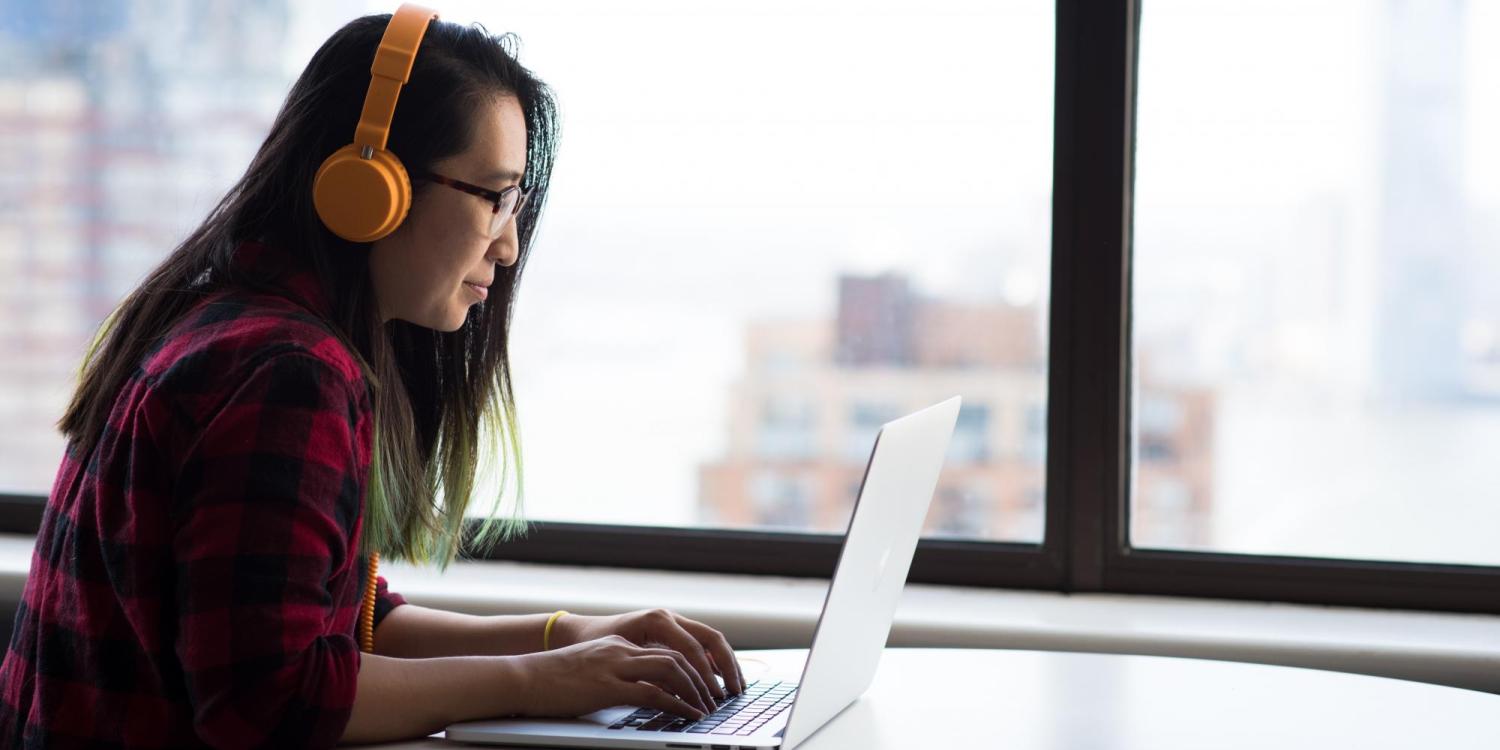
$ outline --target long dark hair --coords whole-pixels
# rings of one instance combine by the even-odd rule
[[[497,521],[498,500],[473,543],[482,547],[523,530],[521,461],[508,352],[508,336],[517,288],[545,202],[558,134],[556,104],[550,89],[517,61],[515,35],[492,36],[481,26],[432,21],[424,35],[407,85],[401,90],[387,145],[414,176],[469,147],[476,113],[500,96],[515,96],[524,113],[528,138],[524,185],[533,191],[518,221],[519,257],[512,267],[497,266],[488,301],[473,307],[460,330],[444,333],[400,321],[380,322],[368,271],[369,246],[342,240],[324,227],[314,212],[311,187],[316,170],[327,155],[351,141],[369,81],[371,62],[390,15],[361,16],[338,30],[319,48],[293,86],[247,171],[202,222],[106,319],[85,358],[78,386],[59,427],[85,457],[101,435],[115,395],[148,353],[197,301],[224,288],[261,286],[230,266],[235,247],[248,239],[286,248],[307,259],[332,304],[330,326],[361,362],[373,391],[375,438],[360,551],[415,562],[433,561],[444,567],[462,551],[465,519],[480,459],[504,455],[500,479],[501,496],[513,476],[516,491],[515,516]],[[414,177],[414,200],[420,200],[429,185]]]

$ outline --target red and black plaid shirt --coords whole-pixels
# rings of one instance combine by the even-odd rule
[[[356,361],[328,329],[326,299],[292,254],[249,242],[238,247],[235,265],[255,273],[279,273],[283,294],[243,291],[220,292],[204,300],[150,353],[115,398],[106,429],[94,452],[84,457],[70,444],[46,506],[12,639],[0,670],[0,745],[7,747],[327,747],[337,743],[350,717],[360,660],[355,631],[367,562],[357,554],[372,442],[370,394]],[[404,600],[378,579],[377,622]]]

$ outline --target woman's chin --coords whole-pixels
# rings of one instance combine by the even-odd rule
[[[454,306],[453,308],[434,312],[428,315],[416,316],[401,316],[397,318],[418,326],[442,332],[453,332],[462,328],[467,319],[468,311],[468,306]]]
[[[464,309],[461,313],[455,316],[451,315],[442,320],[440,325],[430,326],[434,329],[443,332],[453,332],[462,328],[467,318],[467,309]]]

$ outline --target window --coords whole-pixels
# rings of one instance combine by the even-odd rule
[[[792,459],[810,459],[816,455],[816,434],[817,422],[814,404],[802,397],[790,394],[768,397],[759,404],[761,417],[759,423],[753,426],[757,436],[756,458],[765,460]]]
[[[813,505],[814,493],[811,480],[804,476],[761,470],[753,477],[751,497],[751,513],[748,520],[756,525],[805,529],[813,525]]]
[[[798,472],[820,478],[805,490],[816,513],[778,515],[777,529],[806,517],[805,532],[841,532],[879,425],[956,393],[1003,408],[1045,403],[1051,116],[1052,7],[1050,2],[945,0],[931,4],[723,3],[574,4],[566,17],[524,5],[455,7],[449,17],[473,16],[519,33],[535,70],[560,94],[566,131],[542,237],[529,264],[513,333],[530,516],[551,521],[758,529],[767,516],[733,510],[758,496],[757,476]],[[959,457],[997,472],[1027,471],[1042,482],[1042,459],[1004,457],[965,426]],[[1021,502],[1019,485],[995,484],[980,512],[1000,516]]]
[[[1499,9],[1485,3],[1152,1],[1144,6],[1141,31],[1135,194],[1135,382],[1138,390],[1132,538],[1139,546],[1326,557],[1500,565],[1499,463],[1492,457],[1500,435],[1500,214],[1500,150],[1491,143],[1500,119]]]
[[[912,581],[1500,612],[1498,550],[1482,538],[1500,519],[1485,497],[1500,477],[1479,452],[1500,437],[1499,199],[1500,62],[1488,41],[1500,31],[1500,11],[1480,3],[1001,0],[722,3],[448,2],[443,16],[520,35],[523,62],[558,92],[565,127],[553,191],[520,299],[512,339],[533,533],[495,554],[538,561],[818,576],[831,574],[875,432],[884,421],[958,393],[966,402],[912,569]],[[151,5],[130,0],[102,10],[43,3],[17,7],[0,39],[0,311],[0,493],[0,529],[33,529],[63,446],[53,429],[89,334],[114,304],[211,206],[246,165],[292,79],[325,36],[354,15],[392,10],[377,0],[187,7],[169,19]]]
[[[852,403],[849,408],[849,415],[845,457],[848,462],[866,463],[871,454],[875,439],[882,425],[903,415],[902,410],[893,404],[859,400]]]
[[[969,403],[962,406],[957,417],[947,456],[947,461],[958,463],[985,463],[990,457],[990,407],[985,404],[977,404]]]
[[[851,401],[881,401],[885,420],[1014,371],[1027,380],[1024,395],[1044,398],[1051,76],[1004,77],[996,70],[1049,68],[1051,6],[1033,0],[999,4],[948,2],[849,15],[795,2],[732,5],[572,3],[567,15],[521,3],[445,2],[442,15],[520,34],[524,61],[559,93],[568,135],[518,309],[513,348],[530,494],[529,512],[540,519],[703,526],[756,518],[714,506],[752,496],[750,476],[798,463],[806,471],[859,476],[878,422],[847,427],[844,410]],[[1,408],[0,489],[46,493],[62,445],[54,429],[87,338],[106,312],[202,215],[248,161],[293,77],[322,38],[354,14],[389,11],[388,2],[346,2],[336,12],[290,2],[180,15],[164,26],[148,6],[105,18],[81,9],[23,9],[4,100],[24,137],[9,142],[7,233],[5,349]],[[852,505],[852,494],[819,492],[819,502]],[[998,87],[1003,97],[974,97],[970,92]],[[51,54],[59,40],[76,54]],[[946,104],[925,107],[916,92]]]

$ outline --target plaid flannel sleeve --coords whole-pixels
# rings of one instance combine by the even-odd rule
[[[172,541],[176,567],[177,633],[174,648],[181,663],[199,737],[214,747],[332,747],[341,737],[353,708],[360,656],[352,633],[336,632],[330,625],[337,607],[328,581],[352,561],[351,540],[360,509],[362,489],[357,441],[368,440],[367,412],[358,408],[357,392],[333,367],[306,353],[292,351],[264,358],[204,425],[183,461],[175,501],[179,516]]]
[[[389,591],[387,582],[384,576],[377,575],[377,586],[374,617],[374,624],[378,630],[379,624],[391,610],[398,606],[408,603],[400,593]]]

